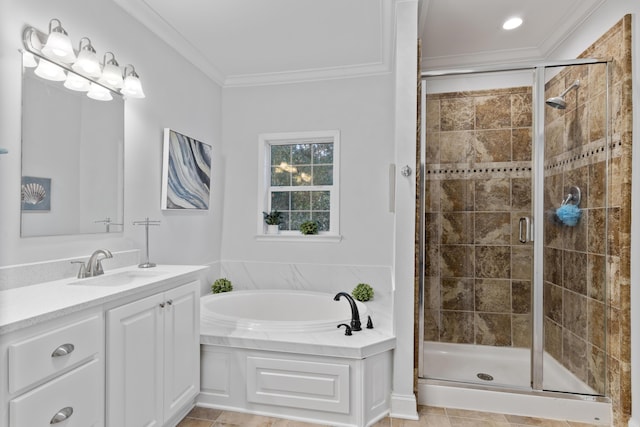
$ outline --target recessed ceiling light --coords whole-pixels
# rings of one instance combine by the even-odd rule
[[[521,18],[517,17],[513,17],[508,19],[503,23],[502,28],[506,30],[511,30],[516,28],[522,25],[523,21]]]

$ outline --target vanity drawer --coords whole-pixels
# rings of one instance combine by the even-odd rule
[[[99,360],[95,359],[90,362],[35,389],[17,398],[10,401],[9,409],[10,427],[33,427],[55,425],[67,427],[91,427],[101,425],[102,418],[101,401],[102,394],[97,391],[103,384],[100,379],[101,370]]]
[[[78,363],[100,352],[104,334],[101,316],[94,316],[89,318],[30,338],[9,346],[9,390],[12,394],[39,381]]]

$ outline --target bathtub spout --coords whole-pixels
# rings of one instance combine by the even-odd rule
[[[334,300],[339,301],[341,296],[344,296],[348,301],[350,305],[351,309],[352,316],[351,323],[351,329],[354,331],[358,331],[362,330],[360,318],[358,309],[355,301],[351,295],[345,292],[340,292],[335,295]]]

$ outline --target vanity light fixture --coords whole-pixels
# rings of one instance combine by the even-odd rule
[[[128,97],[135,98],[144,98],[145,96],[138,76],[133,65],[129,64],[124,68],[124,74],[125,76],[122,89],[119,91],[124,95]]]
[[[104,54],[104,64],[101,77],[100,76],[99,82],[103,83],[115,88],[121,88],[123,84],[122,72],[117,61],[116,60],[114,55],[111,51]],[[111,58],[108,62],[106,58],[110,54]]]
[[[52,59],[58,60],[65,63],[72,63],[76,60],[76,56],[67,33],[62,26],[60,20],[55,18],[50,20],[49,25],[49,34],[45,45],[42,50],[42,53],[46,56]],[[53,26],[54,20],[58,25]]]
[[[55,81],[64,81],[64,86],[71,90],[87,92],[87,96],[95,100],[106,101],[113,99],[113,93],[130,98],[141,98],[145,97],[139,77],[133,65],[129,64],[122,71],[113,52],[104,53],[103,64],[100,63],[90,39],[86,36],[80,39],[77,52],[73,50],[70,39],[58,19],[52,19],[49,23],[49,31],[48,35],[30,26],[25,27],[23,31],[23,66],[27,68],[36,67],[33,73],[42,78]]]
[[[91,77],[101,77],[101,68],[94,47],[93,47],[89,38],[84,37],[80,39],[79,46],[79,51],[77,61],[72,66],[73,70]],[[84,46],[82,41],[86,42]]]
[[[520,17],[512,17],[508,19],[503,23],[502,28],[505,30],[512,30],[522,25],[523,21]]]

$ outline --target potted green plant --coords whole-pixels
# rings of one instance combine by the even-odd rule
[[[352,293],[353,297],[358,300],[363,302],[373,299],[374,291],[370,285],[366,283],[360,283],[353,289]]]
[[[300,224],[300,232],[305,235],[313,235],[318,234],[318,222],[309,220],[304,222]]]
[[[233,287],[231,281],[225,278],[220,278],[216,280],[215,281],[211,287],[211,290],[213,294],[232,291]]]
[[[267,226],[267,234],[279,234],[279,226],[282,222],[282,213],[277,210],[273,210],[267,213],[263,211],[264,220]]]

